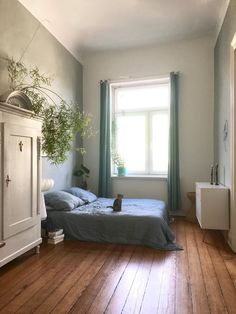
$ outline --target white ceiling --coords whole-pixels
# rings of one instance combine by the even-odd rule
[[[92,51],[132,47],[184,39],[209,35],[215,36],[224,16],[229,0],[18,0],[80,61],[82,54]]]

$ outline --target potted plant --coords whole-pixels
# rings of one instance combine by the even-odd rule
[[[124,160],[123,160],[117,152],[113,152],[115,153],[112,153],[112,159],[113,163],[117,168],[117,170],[118,176],[125,176],[126,174],[126,169]]]
[[[40,73],[38,68],[35,66],[29,69],[21,62],[13,59],[7,59],[8,65],[8,73],[10,89],[8,93],[7,102],[15,105],[15,98],[25,101],[23,102],[27,105],[26,109],[32,110],[33,114],[42,118],[42,150],[43,152],[53,164],[62,164],[67,158],[67,153],[71,150],[74,137],[78,132],[81,137],[89,136],[93,134],[93,130],[91,126],[91,117],[80,110],[78,104],[72,102],[68,103],[57,93],[51,89],[52,78]],[[83,147],[77,147],[77,151],[83,154],[85,151]]]
[[[82,164],[81,165],[79,169],[74,171],[74,176],[77,176],[82,178],[81,188],[85,189],[86,191],[88,187],[87,180],[89,178],[90,170]]]

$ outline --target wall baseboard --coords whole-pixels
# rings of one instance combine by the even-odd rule
[[[186,217],[184,216],[186,216],[186,212],[182,210],[178,211],[171,211],[168,213],[172,216]]]
[[[226,240],[226,241],[234,253],[236,253],[236,239],[234,238],[233,240],[233,238],[229,236]]]

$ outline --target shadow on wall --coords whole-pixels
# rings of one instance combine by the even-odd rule
[[[0,48],[0,83],[1,81],[0,88],[0,95],[7,91],[9,89],[8,78],[7,63],[8,62],[4,59],[8,57],[7,56]]]
[[[73,156],[71,153],[67,161],[61,165],[53,165],[48,161],[47,157],[42,157],[42,178],[49,179],[53,179],[54,181],[54,185],[53,190],[59,190],[70,187],[76,184],[76,182],[74,182],[75,178],[73,177],[71,169],[74,167]]]
[[[6,57],[18,60],[24,56],[22,60],[25,64],[31,64],[36,65],[46,73],[55,73],[56,77],[56,86],[58,91],[65,98],[71,99],[80,104],[82,110],[82,83],[83,77],[82,70],[82,66],[44,27],[39,26],[39,21],[32,16],[19,1],[15,0],[10,1],[0,0],[0,67],[0,95],[9,90],[8,79],[7,64],[5,60]],[[75,184],[76,178],[73,177],[73,172],[77,164],[81,164],[80,160],[81,156],[73,150],[69,155],[67,161],[63,164],[58,166],[52,165],[44,156],[42,159],[42,178],[50,178],[54,179],[55,183],[54,189],[63,189]]]
[[[81,140],[78,135],[73,145],[72,151],[68,154],[68,158],[63,164],[59,165],[54,165],[49,162],[47,158],[48,157],[42,157],[42,178],[49,179],[53,179],[54,181],[54,186],[52,190],[59,190],[67,188],[74,186],[78,186],[79,182],[79,178],[75,176],[73,176],[74,169],[83,162],[83,160],[82,155],[77,152],[76,153],[76,148],[79,143],[81,146]]]

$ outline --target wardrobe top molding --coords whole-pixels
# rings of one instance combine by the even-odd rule
[[[2,102],[0,102],[0,111],[7,112],[5,113],[10,113],[23,117],[25,117],[40,121],[42,121],[42,119],[40,117],[36,116],[35,115],[32,111],[27,110],[10,104]]]

